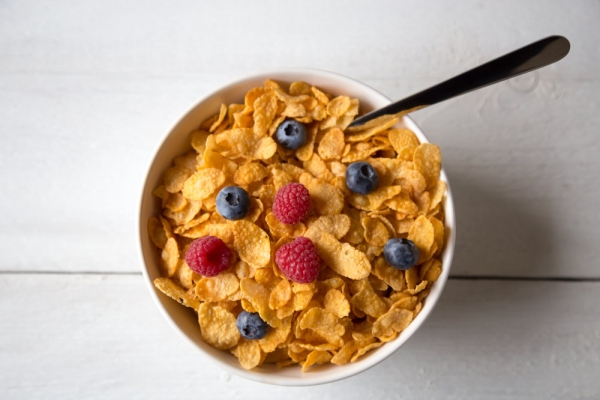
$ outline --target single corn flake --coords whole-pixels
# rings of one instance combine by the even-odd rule
[[[314,144],[318,128],[318,126],[313,124],[307,127],[307,141],[302,147],[298,148],[295,152],[297,158],[302,161],[306,161],[310,159],[313,155],[314,148]]]
[[[393,129],[388,133],[388,137],[394,149],[398,154],[402,154],[407,148],[411,155],[419,145],[419,141],[415,134],[411,130],[407,129]]]
[[[441,268],[442,264],[439,260],[435,259],[434,259],[432,264],[425,275],[424,279],[428,282],[432,283],[436,281],[439,277],[440,276],[442,271]]]
[[[351,163],[357,161],[363,160],[367,158],[381,150],[386,148],[382,146],[372,146],[370,143],[362,142],[357,144],[352,145],[350,151],[340,160],[344,163]],[[350,138],[346,136],[346,141],[350,141]]]
[[[327,163],[327,167],[335,176],[345,178],[345,175],[347,167],[343,163],[336,161],[332,161]]]
[[[339,96],[329,101],[326,109],[328,114],[335,117],[339,117],[343,116],[350,107],[351,103],[351,99],[347,96]]]
[[[293,307],[294,311],[300,311],[306,309],[306,308],[312,299],[314,292],[310,290],[305,290],[294,293],[293,300]]]
[[[163,262],[162,264],[166,276],[171,277],[173,276],[176,270],[179,259],[179,250],[177,242],[174,238],[169,238],[166,243],[162,251],[161,256]]]
[[[378,318],[373,325],[373,335],[378,338],[386,337],[394,333],[398,333],[404,330],[409,325],[413,318],[413,312],[404,309],[400,309],[392,307],[389,311]]]
[[[365,240],[369,243],[374,246],[384,246],[390,238],[390,235],[387,228],[379,219],[370,217],[364,217],[361,222],[364,229],[364,234]]]
[[[275,287],[270,294],[269,303],[269,307],[273,310],[279,309],[285,305],[290,299],[292,295],[292,292],[290,284],[286,279],[282,279]]]
[[[274,289],[280,281],[280,280],[274,272],[273,268],[263,268],[255,270],[255,274],[254,279],[257,283],[266,288],[270,291],[274,290]]]
[[[305,170],[311,173],[314,177],[326,182],[330,182],[335,176],[330,172],[325,163],[317,154],[314,154],[312,158],[308,160],[303,162],[303,166]]]
[[[179,192],[178,193],[170,194],[170,195],[166,201],[164,207],[165,207],[174,212],[181,211],[187,204],[188,203],[184,196]]]
[[[198,171],[188,179],[185,182],[182,193],[187,199],[196,200],[202,200],[208,198],[218,188],[225,183],[225,175],[220,169],[214,168],[206,168]]]
[[[252,162],[245,164],[241,165],[236,171],[233,178],[235,184],[241,186],[248,185],[252,183],[260,181],[266,177],[268,173],[265,167],[258,162]]]
[[[276,190],[278,190],[282,187],[289,183],[293,182],[293,178],[291,174],[289,174],[286,172],[277,168],[272,168],[270,172],[271,176],[272,183],[274,184]]]
[[[254,124],[253,128],[256,135],[261,136],[266,136],[276,114],[278,105],[277,98],[273,92],[269,91],[260,96],[254,103]]]
[[[393,305],[394,308],[410,310],[412,310],[416,307],[417,303],[417,297],[415,296],[407,296],[396,301]]]
[[[364,230],[359,219],[350,218],[350,225],[349,229],[347,233],[343,238],[343,240],[352,244],[357,245],[364,241]],[[357,217],[360,218],[360,216]]]
[[[198,318],[202,336],[207,343],[218,349],[228,349],[234,347],[240,339],[240,334],[236,326],[236,318],[233,314],[222,307],[205,302],[200,305],[198,312]]]
[[[160,249],[164,248],[168,239],[167,234],[163,226],[157,218],[151,217],[148,222],[148,230],[149,236],[154,245]]]
[[[182,190],[186,181],[192,175],[194,171],[191,171],[185,167],[177,165],[166,170],[164,174],[164,186],[166,190],[170,193],[176,193]]]
[[[310,238],[313,242],[317,240],[318,235],[322,232],[326,232],[332,235],[339,240],[347,234],[350,228],[351,222],[349,217],[344,214],[338,214],[336,215],[327,215],[318,217],[318,218],[310,223],[308,228],[304,234],[304,236]]]
[[[289,301],[285,304],[282,307],[278,308],[276,313],[277,317],[278,318],[283,320],[285,318],[292,315],[294,312],[294,295],[293,293]]]
[[[415,169],[419,171],[425,178],[428,188],[432,188],[438,181],[441,169],[441,153],[439,147],[436,145],[428,143],[423,143],[415,149],[413,157]]]
[[[353,134],[366,131],[373,128],[383,126],[393,120],[398,118],[394,115],[384,115],[379,117],[378,117],[369,121],[364,124],[356,126],[351,127],[346,130],[348,134]]]
[[[152,193],[155,196],[161,199],[162,201],[162,207],[164,207],[166,202],[168,199],[171,193],[167,191],[164,185],[160,185],[160,186],[153,190]]]
[[[314,350],[309,353],[305,361],[302,365],[302,372],[306,372],[310,367],[314,365],[327,363],[331,360],[333,356],[328,351]]]
[[[319,252],[321,258],[332,270],[345,277],[356,280],[367,278],[371,271],[371,265],[368,259],[364,253],[356,249],[351,245],[347,243],[341,243],[332,235],[326,232],[322,232],[314,242]]]
[[[325,160],[340,159],[342,156],[345,145],[343,132],[338,128],[333,128],[326,132],[321,140],[317,149],[317,151],[321,158]]]
[[[429,192],[425,191],[418,195],[416,196],[415,203],[418,207],[418,214],[420,215],[424,215],[426,216],[430,208],[430,197]]]
[[[365,320],[364,321],[357,323],[353,325],[352,335],[352,339],[359,341],[360,340],[368,340],[373,338],[372,331],[372,325],[369,321]]]
[[[325,309],[333,314],[339,318],[342,318],[348,316],[350,311],[350,305],[343,293],[336,289],[330,289],[326,294],[323,302]]]
[[[258,311],[250,301],[244,298],[242,298],[240,302],[242,309],[250,313],[257,313]]]
[[[434,228],[431,222],[425,216],[419,216],[412,225],[408,234],[408,239],[412,241],[417,247],[419,249],[420,255],[418,263],[424,261],[435,240]]]
[[[236,347],[231,350],[232,354],[236,356],[239,361],[241,366],[246,369],[252,369],[259,365],[262,357],[260,346],[258,342],[254,340],[249,340],[241,338],[238,343]]]
[[[312,177],[310,174],[306,173],[300,176],[300,183],[304,185],[308,190],[310,194],[312,202],[318,214],[322,215],[339,214],[344,206],[344,198],[339,189],[332,185],[321,181]]]
[[[239,290],[239,281],[234,273],[225,272],[213,277],[202,277],[196,284],[195,291],[196,295],[201,301],[214,302],[222,301],[228,298],[228,297]]]
[[[421,280],[420,275],[420,269],[418,266],[414,266],[409,269],[405,271],[405,277],[407,284],[408,289],[410,290],[414,290]]]
[[[311,85],[305,82],[301,81],[298,81],[294,82],[290,85],[289,90],[290,95],[294,96],[303,95],[310,95],[311,93]]]
[[[212,124],[209,129],[210,134],[211,133],[215,132],[224,120],[227,115],[228,108],[226,104],[221,104],[220,110],[219,114],[217,118]]]
[[[365,130],[361,130],[358,134],[352,134],[347,137],[347,142],[362,142],[380,133],[385,131],[391,127],[398,122],[399,118],[390,118],[392,119],[382,120],[381,124],[372,127]]]
[[[198,274],[191,270],[187,264],[184,259],[179,259],[177,269],[174,275],[174,277],[180,284],[182,286],[186,289],[190,289],[194,286],[196,281],[197,281],[201,278]]]
[[[265,267],[270,262],[270,242],[268,234],[255,224],[244,220],[238,220],[233,223],[233,234],[234,236],[233,247],[240,259],[257,268]]]
[[[429,221],[430,221],[433,227],[434,233],[434,238],[436,245],[437,243],[438,250],[442,251],[441,250],[443,246],[444,242],[444,225],[441,221],[434,217],[429,217]]]
[[[329,97],[323,92],[316,87],[312,86],[311,88],[311,92],[312,92],[314,96],[321,104],[326,105],[330,102]]]
[[[440,204],[442,200],[446,190],[446,184],[444,181],[438,180],[435,185],[431,188],[430,195],[430,210],[434,209],[434,208]]]
[[[187,294],[185,289],[181,287],[174,282],[170,278],[166,278],[156,278],[153,282],[156,288],[169,297],[181,304],[194,309],[197,310],[199,309],[200,303],[195,299]]]

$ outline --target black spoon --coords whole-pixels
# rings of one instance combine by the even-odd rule
[[[461,74],[418,93],[380,109],[371,112],[353,121],[349,126],[358,126],[382,115],[401,113],[405,114],[484,87],[534,70],[548,65],[558,61],[566,56],[571,48],[568,40],[561,36],[551,36],[535,42]]]

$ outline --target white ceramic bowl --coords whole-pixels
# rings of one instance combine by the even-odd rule
[[[159,146],[148,170],[141,197],[138,226],[139,246],[143,274],[153,299],[161,312],[169,323],[198,350],[199,359],[210,361],[230,373],[259,382],[288,386],[304,386],[322,384],[343,379],[369,369],[389,356],[404,344],[420,327],[432,311],[442,292],[449,274],[455,246],[455,215],[450,186],[443,170],[440,177],[449,185],[443,204],[446,218],[445,224],[447,233],[446,245],[442,254],[443,272],[429,294],[420,313],[404,331],[394,340],[375,350],[369,352],[358,361],[341,366],[329,364],[315,367],[309,373],[302,373],[299,367],[295,366],[278,369],[274,366],[266,365],[250,370],[243,369],[234,356],[225,351],[214,349],[202,340],[197,320],[193,312],[162,294],[154,288],[152,281],[159,276],[159,256],[147,234],[147,220],[159,213],[159,202],[150,192],[159,185],[163,171],[170,166],[173,158],[191,149],[188,136],[203,120],[217,112],[221,103],[243,103],[244,95],[248,89],[261,85],[269,78],[287,84],[296,81],[304,81],[317,86],[334,95],[346,95],[360,99],[361,113],[385,106],[391,102],[387,97],[364,84],[339,74],[311,69],[290,69],[252,76],[235,82],[217,90],[203,99],[181,118]],[[405,116],[401,124],[413,130],[422,142],[428,142],[427,138],[411,118]],[[169,346],[167,342],[160,346]]]

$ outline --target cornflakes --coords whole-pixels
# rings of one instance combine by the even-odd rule
[[[266,363],[282,367],[300,363],[303,373],[325,362],[340,365],[359,360],[363,355],[395,339],[421,311],[424,301],[442,271],[440,256],[445,240],[443,201],[447,185],[440,180],[441,156],[438,146],[421,142],[411,130],[398,126],[403,114],[385,115],[358,126],[348,127],[360,111],[360,101],[343,95],[333,97],[307,82],[293,82],[288,89],[269,79],[264,85],[247,91],[242,104],[224,104],[189,134],[190,150],[174,159],[153,193],[162,211],[147,222],[148,237],[156,247],[163,277],[154,280],[155,287],[167,296],[197,312],[201,335],[205,342],[218,349],[227,350],[237,358],[243,368],[252,369]],[[305,236],[315,244],[321,260],[320,270],[316,281],[304,284],[290,281],[274,261],[276,250],[300,236]],[[191,241],[207,235],[219,237],[232,251],[231,267],[216,276],[204,278],[189,267],[184,256]],[[282,224],[272,211],[276,191],[290,182],[299,182],[309,190],[311,205],[305,219],[293,225]],[[250,195],[249,211],[241,220],[227,221],[217,210],[216,199],[220,189],[236,184]],[[404,272],[390,266],[382,255],[384,246],[392,238],[407,238],[415,243],[421,254],[416,265]],[[352,193],[347,187],[345,177],[348,164],[357,161],[367,161],[380,177],[378,189],[366,195]],[[296,150],[284,149],[272,138],[280,124],[289,119],[305,124],[308,136],[305,144]],[[258,314],[270,327],[265,336],[257,341],[242,338],[236,326],[236,317],[242,310]]]

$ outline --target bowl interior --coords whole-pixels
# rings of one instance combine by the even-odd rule
[[[391,102],[388,98],[371,88],[359,82],[337,74],[315,70],[300,69],[273,72],[254,76],[231,84],[213,93],[202,100],[184,116],[167,135],[157,151],[148,171],[142,194],[138,225],[140,248],[144,276],[155,302],[169,323],[187,339],[200,349],[200,353],[229,372],[256,381],[280,385],[312,385],[330,382],[348,377],[370,368],[390,355],[404,343],[418,328],[431,312],[445,285],[451,265],[455,241],[455,216],[450,186],[443,170],[440,178],[447,183],[448,190],[443,202],[445,211],[446,245],[442,253],[443,271],[424,303],[422,310],[409,326],[399,337],[379,348],[369,352],[357,362],[339,366],[330,364],[314,367],[309,373],[302,373],[298,367],[278,368],[271,365],[262,366],[250,371],[244,370],[233,355],[223,351],[214,349],[202,340],[195,313],[190,309],[182,306],[156,290],[151,282],[160,275],[159,264],[160,258],[147,233],[146,225],[149,218],[160,213],[160,203],[150,192],[160,184],[163,171],[170,166],[173,158],[191,150],[188,135],[205,119],[217,112],[221,103],[243,103],[244,95],[250,88],[261,85],[269,78],[286,85],[299,80],[313,84],[332,94],[343,94],[360,99],[361,113],[385,106]],[[423,143],[429,141],[411,118],[405,116],[399,125],[412,129]]]

